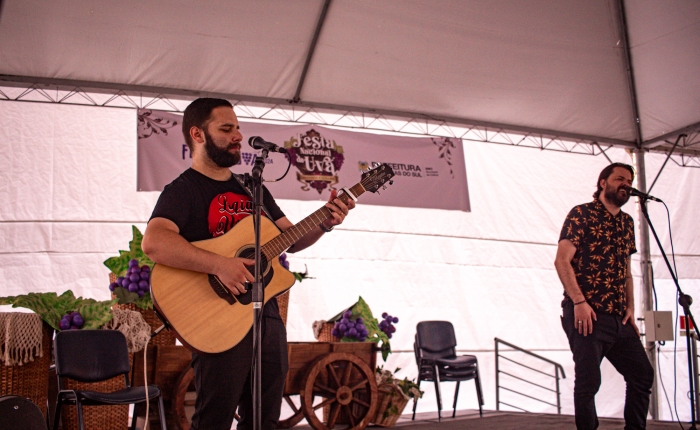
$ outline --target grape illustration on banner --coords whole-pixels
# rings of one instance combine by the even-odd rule
[[[297,180],[302,183],[302,190],[307,191],[312,188],[317,190],[319,194],[326,188],[334,189],[334,185],[339,182],[337,174],[344,162],[343,148],[334,141],[323,137],[313,128],[304,134],[300,133],[290,138],[284,145],[287,150],[293,164],[297,169]]]

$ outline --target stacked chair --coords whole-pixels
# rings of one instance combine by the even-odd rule
[[[415,338],[414,349],[418,372],[418,386],[423,381],[434,381],[438,407],[438,416],[441,421],[442,401],[439,382],[446,381],[456,381],[456,385],[453,406],[453,418],[455,417],[459,388],[462,381],[474,380],[479,407],[480,416],[483,416],[483,396],[480,381],[477,358],[472,355],[456,355],[456,340],[453,325],[447,321],[425,321],[418,323]],[[413,405],[413,421],[415,417],[418,398]]]

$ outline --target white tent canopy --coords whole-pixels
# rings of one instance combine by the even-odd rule
[[[4,80],[127,89],[193,96],[200,93],[215,93],[234,99],[285,103],[298,97],[300,104],[341,109],[368,110],[579,138],[633,147],[638,140],[652,146],[681,132],[700,128],[700,81],[693,76],[700,66],[700,6],[695,0],[576,1],[547,0],[513,1],[412,1],[390,2],[358,1],[212,1],[204,3],[153,1],[75,1],[5,0],[0,21],[0,74]],[[637,109],[641,134],[638,138],[635,123]]]
[[[700,81],[693,76],[700,67],[700,5],[695,0],[575,1],[296,1],[77,1],[3,0],[0,21],[0,201],[12,203],[0,206],[0,294],[66,290],[103,300],[109,297],[103,260],[126,247],[133,223],[143,229],[158,195],[135,192],[136,114],[122,109],[19,103],[4,87],[30,87],[52,100],[71,105],[70,93],[85,91],[154,95],[183,99],[209,94],[253,103],[424,120],[596,144],[662,152],[646,156],[650,172],[658,170],[681,133],[674,153],[697,158],[700,153]],[[492,339],[499,336],[565,364],[568,376],[563,389],[564,412],[572,413],[573,364],[557,318],[561,288],[552,265],[559,229],[568,209],[589,199],[595,177],[609,161],[601,158],[464,142],[473,213],[359,206],[347,223],[310,250],[291,258],[293,270],[307,264],[314,279],[293,288],[289,327],[290,340],[310,340],[312,320],[329,317],[362,295],[378,314],[386,309],[402,318],[391,362],[415,378],[411,346],[415,321],[447,318],[456,324],[459,346],[478,353],[484,370],[487,408],[494,408]],[[654,190],[671,208],[679,270],[686,293],[700,293],[700,238],[696,229],[699,207],[700,171],[669,164]],[[601,415],[621,416],[623,382],[607,364],[598,408]],[[654,243],[651,248],[661,310],[673,310],[673,286]],[[314,202],[284,201],[281,206],[294,222],[318,208]],[[686,418],[683,343],[679,343],[678,410]],[[670,394],[673,350],[671,345],[661,351],[660,367]],[[665,211],[651,208],[665,247],[670,246],[663,224]],[[615,147],[605,152],[613,161],[632,162],[630,155]],[[473,408],[475,400],[465,387],[458,407]],[[418,410],[435,410],[433,397],[420,402]],[[660,400],[660,417],[672,418]],[[631,203],[624,208],[639,220]]]

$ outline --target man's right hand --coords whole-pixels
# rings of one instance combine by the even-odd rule
[[[253,282],[254,278],[246,266],[252,266],[256,263],[253,259],[237,258],[239,257],[232,258],[222,257],[222,260],[216,273],[214,273],[225,286],[235,295],[243,294],[247,292],[245,285],[246,282]]]
[[[585,336],[592,334],[593,328],[593,320],[597,320],[596,315],[594,311],[590,305],[586,302],[574,305],[574,324],[579,333]]]

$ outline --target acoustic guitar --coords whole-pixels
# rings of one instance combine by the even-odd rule
[[[225,351],[238,344],[246,335],[252,326],[254,314],[251,291],[235,296],[214,275],[170,267],[162,264],[155,264],[151,274],[151,297],[156,310],[184,345],[199,352],[214,353]],[[282,233],[271,220],[261,216],[261,255],[265,303],[290,289],[295,281],[294,275],[280,265],[278,256],[325,220],[332,217],[330,210],[324,206]],[[254,259],[254,229],[253,216],[248,216],[239,221],[234,227],[222,236],[191,243],[200,248],[226,257],[240,257]],[[375,192],[394,176],[393,170],[386,164],[382,164],[362,174],[361,182],[350,188],[343,188],[338,198],[345,203],[358,197],[366,191]]]

